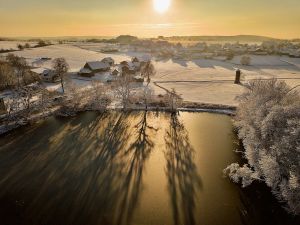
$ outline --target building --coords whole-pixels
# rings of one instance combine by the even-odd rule
[[[110,70],[110,64],[109,64],[105,62],[99,61],[94,61],[92,62],[87,62],[84,66],[79,72],[79,75],[87,77],[91,77],[95,75],[97,73],[106,72]]]
[[[102,58],[101,62],[109,64],[110,66],[114,66],[115,62],[114,59],[111,58],[111,57],[107,57],[103,59]]]
[[[116,70],[113,70],[111,74],[114,76],[118,76],[120,74],[119,70],[115,69]]]

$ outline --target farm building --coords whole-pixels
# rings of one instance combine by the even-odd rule
[[[130,62],[124,61],[120,63],[120,68],[122,72],[123,76],[125,74],[135,74],[137,72],[136,68],[132,62]]]
[[[79,75],[88,77],[92,77],[93,76],[97,73],[106,72],[110,70],[110,65],[107,63],[99,61],[95,61],[91,62],[87,62],[81,70],[80,69]]]
[[[111,74],[114,76],[118,76],[120,74],[119,70],[115,69],[116,70],[113,70]]]
[[[102,58],[101,62],[109,64],[111,66],[113,66],[115,63],[114,59],[111,58],[111,57],[107,57],[103,59]]]

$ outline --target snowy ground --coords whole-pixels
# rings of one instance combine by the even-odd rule
[[[233,105],[237,105],[237,98],[244,90],[243,86],[233,84],[236,68],[241,68],[244,81],[261,78],[267,79],[275,77],[286,81],[289,85],[293,87],[300,84],[300,59],[286,57],[272,56],[251,56],[252,60],[251,66],[243,66],[239,65],[240,57],[235,57],[231,62],[225,62],[218,60],[210,60],[204,59],[188,61],[168,60],[154,61],[157,72],[156,76],[152,80],[164,88],[168,89],[175,88],[180,95],[187,101]],[[52,58],[62,57],[66,58],[72,72],[77,72],[87,61],[100,60],[106,57],[111,57],[118,63],[124,60],[128,60],[133,56],[143,56],[143,53],[128,52],[124,52],[113,54],[107,54],[99,53],[99,44],[89,44],[84,50],[84,43],[79,46],[65,44],[63,45],[54,45],[41,48],[31,49],[15,52],[15,54],[24,57],[31,63],[42,57],[48,57]],[[163,89],[151,84],[157,94],[166,93]],[[41,62],[41,67],[46,68],[51,68],[51,61]],[[80,83],[81,86],[88,85],[89,81],[78,81],[77,79],[76,83]],[[57,89],[59,85],[49,85],[49,88]]]

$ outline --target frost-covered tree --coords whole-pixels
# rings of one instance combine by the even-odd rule
[[[180,95],[179,97],[179,95],[174,88],[172,90],[167,92],[165,96],[165,103],[168,108],[172,111],[176,111],[181,105],[182,103],[182,99]]]
[[[55,60],[54,58],[53,64],[53,68],[55,72],[55,73],[60,79],[60,81],[63,93],[65,92],[64,87],[64,78],[67,73],[69,69],[69,65],[68,64],[64,58],[56,58]]]
[[[153,64],[150,60],[144,64],[141,68],[141,75],[144,79],[145,77],[147,81],[146,87],[144,87],[144,94],[145,98],[144,98],[146,110],[147,110],[148,106],[148,100],[149,94],[150,94],[152,89],[149,88],[149,85],[151,81],[151,77],[155,75],[156,73],[156,72],[155,68]]]
[[[151,77],[155,75],[156,73],[155,67],[154,66],[151,60],[147,61],[141,68],[141,76],[145,78],[146,78],[147,82],[147,86],[149,85],[151,81]]]
[[[111,99],[108,93],[109,89],[110,88],[106,85],[102,85],[104,84],[99,81],[92,81],[92,87],[90,97],[90,106],[95,110],[103,110],[107,108],[111,101]]]
[[[119,79],[116,80],[114,88],[115,91],[115,95],[119,101],[120,99],[124,109],[127,109],[128,106],[133,93],[132,78],[130,75],[126,75],[126,74],[124,75],[117,78]]]
[[[258,80],[250,82],[248,91],[242,96],[235,120],[235,126],[237,127],[239,137],[243,142],[245,150],[244,155],[248,161],[248,165],[244,165],[241,169],[237,164],[230,165],[225,171],[231,178],[235,182],[242,181],[243,186],[248,186],[253,180],[262,180],[271,188],[272,192],[279,200],[287,203],[286,207],[288,211],[294,214],[300,214],[300,96],[283,82],[274,79],[266,81]]]

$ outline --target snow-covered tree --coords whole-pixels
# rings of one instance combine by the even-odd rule
[[[146,86],[144,88],[144,100],[146,109],[147,111],[148,105],[148,98],[151,94],[151,90],[153,90],[149,88],[149,85],[151,81],[151,77],[155,75],[156,73],[156,72],[155,68],[153,64],[150,60],[144,64],[141,68],[141,76],[144,78],[146,78],[147,82]]]
[[[99,81],[92,81],[92,86],[90,104],[92,108],[92,109],[99,110],[103,110],[107,108],[108,104],[110,104],[111,100],[111,99],[108,93],[109,89],[108,86],[104,85]]]
[[[64,91],[64,78],[67,73],[69,69],[69,65],[68,64],[64,58],[56,58],[55,60],[54,58],[53,64],[53,68],[55,72],[55,73],[59,78],[60,80],[63,93],[64,93],[65,89]]]
[[[132,90],[133,90],[132,81],[132,77],[129,75],[124,75],[117,78],[119,79],[116,80],[114,88],[115,92],[115,96],[120,100],[122,104],[124,109],[127,109],[128,106],[133,93]]]
[[[167,92],[165,96],[165,103],[167,106],[171,111],[175,111],[180,107],[182,103],[182,99],[180,95],[178,94],[174,88],[172,90]]]
[[[274,79],[266,81],[258,80],[250,82],[248,91],[242,97],[237,113],[235,124],[238,130],[239,138],[243,140],[245,150],[244,155],[249,164],[240,168],[235,164],[228,167],[225,171],[236,183],[242,180],[244,186],[249,185],[254,179],[262,180],[270,187],[273,193],[279,200],[287,203],[287,208],[291,213],[300,214],[300,115],[300,96],[283,82]]]

